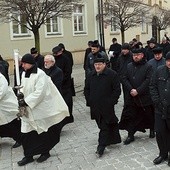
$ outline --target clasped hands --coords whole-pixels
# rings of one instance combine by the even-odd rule
[[[132,89],[130,92],[131,96],[135,97],[136,95],[137,97],[138,93],[136,89]]]

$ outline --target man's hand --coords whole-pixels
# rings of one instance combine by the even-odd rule
[[[24,99],[21,99],[18,101],[19,107],[23,107],[27,106],[27,105]]]
[[[136,89],[132,89],[130,92],[131,96],[135,97],[136,95],[137,97],[138,93]]]

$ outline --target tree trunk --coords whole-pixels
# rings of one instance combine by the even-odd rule
[[[162,30],[158,29],[158,37],[157,42],[160,43],[161,38],[160,35],[160,31]]]
[[[122,44],[125,43],[125,31],[123,30],[121,30],[121,38]]]
[[[35,44],[35,48],[39,51],[37,52],[40,52],[40,40],[39,29],[38,28],[33,30]]]

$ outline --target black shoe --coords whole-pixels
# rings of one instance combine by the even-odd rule
[[[168,159],[168,166],[170,166],[170,159]]]
[[[12,146],[12,148],[16,148],[21,146],[21,144],[17,142]]]
[[[46,161],[50,156],[50,154],[48,153],[44,153],[46,154],[41,154],[39,158],[37,160],[38,164],[39,163]]]
[[[33,157],[24,157],[22,160],[17,162],[19,166],[23,166],[34,161]]]
[[[102,157],[103,154],[105,149],[105,146],[100,146],[100,144],[97,148],[97,151],[95,152],[97,157],[99,158]]]
[[[154,130],[150,130],[149,138],[154,138],[155,137],[155,133]]]
[[[124,145],[127,145],[134,141],[134,136],[128,136],[124,142]]]
[[[167,159],[165,158],[167,157],[159,156],[153,160],[153,163],[157,165],[158,164],[159,164]]]

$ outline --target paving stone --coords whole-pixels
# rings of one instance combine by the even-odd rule
[[[97,126],[95,121],[90,119],[90,108],[86,106],[86,102],[83,94],[84,82],[84,71],[82,65],[76,65],[73,69],[73,74],[75,85],[75,89],[77,93],[75,97],[73,97],[74,104],[73,107],[73,114],[75,118],[74,124],[73,122],[65,126],[62,131],[60,141],[50,152],[51,156],[48,160],[43,163],[37,163],[36,161],[20,168],[16,163],[23,158],[23,151],[22,147],[11,149],[11,147],[14,143],[13,139],[8,138],[4,138],[0,140],[0,170],[43,170],[168,170],[170,167],[168,167],[167,162],[162,163],[159,165],[155,166],[152,161],[157,157],[159,152],[155,139],[151,139],[148,137],[149,133],[148,129],[145,133],[136,132],[135,137],[135,141],[128,145],[123,145],[123,142],[119,144],[107,146],[104,154],[101,158],[97,158],[95,154],[96,149],[98,144],[98,136],[99,130]],[[119,119],[120,119],[123,106],[123,95],[121,95],[118,103],[115,107],[115,112]],[[125,140],[127,136],[127,132],[121,129],[120,133],[122,138],[122,141]],[[33,158],[37,159],[39,155]]]

